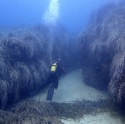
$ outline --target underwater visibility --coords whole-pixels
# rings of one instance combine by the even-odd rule
[[[0,77],[0,124],[125,124],[125,47],[125,0],[34,0],[23,0],[19,1],[15,0],[1,0],[0,3]]]

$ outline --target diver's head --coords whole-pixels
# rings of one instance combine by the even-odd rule
[[[62,59],[58,59],[57,62],[60,62],[61,60]]]
[[[61,59],[57,59],[56,63],[55,61],[56,64],[61,62]]]

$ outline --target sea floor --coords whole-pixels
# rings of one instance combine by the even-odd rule
[[[59,86],[57,90],[55,90],[53,98],[53,101],[63,103],[69,103],[73,102],[77,100],[84,100],[97,101],[102,99],[105,100],[109,100],[110,98],[106,92],[102,92],[102,91],[96,89],[89,86],[84,83],[83,82],[82,74],[81,70],[77,70],[77,71],[72,72],[67,75],[61,79],[60,78],[59,85]],[[120,116],[115,110],[111,109],[113,111],[102,111],[101,113],[89,114],[84,115],[84,117],[79,119],[80,120],[66,119],[62,119],[62,122],[64,122],[64,124],[125,124],[124,120],[123,122],[123,117]],[[45,101],[46,99],[46,97],[48,89],[49,88],[43,89],[45,90],[32,98],[38,101]]]

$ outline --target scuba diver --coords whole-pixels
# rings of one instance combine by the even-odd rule
[[[48,91],[46,101],[51,101],[54,93],[54,89],[57,89],[58,88],[59,78],[64,74],[65,74],[63,69],[61,68],[60,63],[60,59],[52,65],[51,68],[49,79],[50,86]]]

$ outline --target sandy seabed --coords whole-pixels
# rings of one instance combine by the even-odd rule
[[[53,98],[53,101],[61,103],[69,103],[73,102],[77,100],[83,100],[97,101],[102,99],[107,100],[109,100],[110,99],[107,93],[96,89],[86,85],[87,84],[83,83],[82,73],[81,70],[77,70],[77,71],[72,72],[67,75],[61,79],[60,78],[59,85],[59,86],[57,90],[55,90]],[[116,116],[113,114],[111,113],[116,113],[115,111],[111,111],[107,112],[103,111],[103,112],[95,114],[88,114],[84,115],[84,117],[79,119],[79,120],[66,119],[62,119],[62,122],[65,124],[124,124],[123,119],[124,118],[118,115]],[[45,101],[46,99],[46,97],[48,89],[47,87],[43,92],[39,94],[32,98],[38,101]]]
[[[86,115],[82,118],[80,120],[76,120],[76,121],[70,119],[68,120],[63,120],[61,121],[65,124],[123,124],[125,123],[121,121],[123,120],[121,119],[117,117],[117,118],[110,115],[110,113],[106,112],[104,113],[103,113],[95,115]]]
[[[72,102],[78,100],[83,100],[83,99],[87,100],[96,101],[100,99],[107,99],[108,97],[107,93],[103,92],[91,87],[86,85],[86,84],[83,83],[83,80],[81,70],[77,70],[79,71],[75,71],[70,73],[61,79],[60,78],[58,89],[54,91],[53,101],[58,102]],[[33,98],[36,100],[41,101],[45,101],[46,99],[47,92],[48,88],[45,88],[47,89],[43,89],[45,90],[39,94]]]

